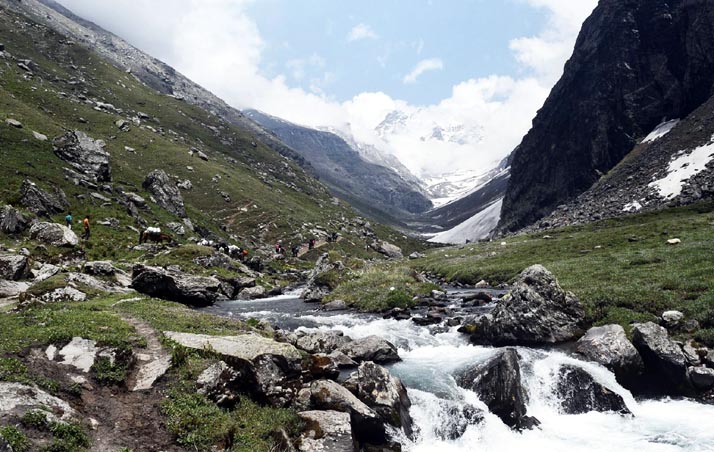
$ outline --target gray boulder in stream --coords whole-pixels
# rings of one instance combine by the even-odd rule
[[[632,414],[621,396],[594,380],[592,376],[582,368],[570,365],[564,365],[559,371],[559,376],[556,390],[559,396],[561,409],[566,414],[580,414],[593,411],[606,412],[615,412],[625,415]]]
[[[691,385],[688,378],[687,369],[687,360],[680,346],[671,340],[666,329],[652,322],[637,324],[632,328],[633,344],[642,356],[645,366],[646,376],[656,385],[658,390],[673,394],[687,394],[691,392]]]
[[[530,429],[538,426],[540,422],[535,418],[526,415],[527,394],[521,383],[521,376],[518,353],[513,347],[499,351],[485,362],[474,365],[462,371],[455,376],[457,384],[462,387],[476,392],[481,400],[487,405],[490,411],[496,415],[508,426],[517,430]]]
[[[396,347],[388,341],[375,335],[374,335],[352,341],[339,348],[339,351],[343,353],[353,360],[357,362],[371,361],[377,363],[382,364],[400,361],[401,359],[398,354]]]
[[[316,332],[306,334],[298,338],[295,344],[298,348],[310,353],[330,353],[349,343],[351,339],[343,334],[341,331],[318,331]]]
[[[491,313],[478,319],[475,324],[465,330],[471,331],[471,339],[473,343],[489,345],[539,345],[560,343],[577,339],[584,331],[585,312],[580,302],[573,294],[562,289],[553,274],[540,265],[534,265],[523,271],[512,289],[499,303]]]
[[[622,326],[614,324],[591,328],[577,343],[577,352],[586,358],[602,365],[614,372],[619,382],[628,387],[641,375],[644,369],[644,365],[640,354],[628,339]]]

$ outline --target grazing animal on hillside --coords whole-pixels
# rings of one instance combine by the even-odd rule
[[[139,242],[141,244],[150,241],[154,242],[159,243],[163,242],[172,243],[173,241],[172,237],[167,234],[163,233],[162,234],[158,228],[148,228],[140,233]]]

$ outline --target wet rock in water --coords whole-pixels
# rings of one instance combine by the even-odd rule
[[[133,267],[132,276],[132,287],[137,291],[152,296],[195,306],[206,306],[211,305],[217,300],[220,287],[220,280],[211,277],[194,276],[179,272],[172,272],[159,267],[151,267],[138,264]]]
[[[557,391],[562,411],[567,414],[580,414],[593,411],[606,412],[612,411],[625,415],[631,413],[621,396],[597,382],[593,378],[590,374],[581,368],[570,365],[564,365],[559,371]]]
[[[0,209],[0,231],[6,234],[16,234],[24,232],[29,226],[29,220],[12,206],[6,205]]]
[[[29,276],[30,274],[29,262],[27,257],[21,255],[0,253],[0,279],[15,281],[23,279]]]
[[[471,340],[477,344],[500,345],[538,345],[559,343],[573,340],[582,335],[585,318],[585,312],[579,300],[572,294],[562,289],[553,274],[540,265],[534,265],[523,271],[512,289],[498,304],[491,313],[480,318],[474,326]]]
[[[177,186],[169,177],[165,171],[160,169],[157,169],[148,174],[141,186],[150,192],[154,197],[159,205],[170,213],[181,218],[186,218],[187,216],[183,199]]]
[[[640,354],[645,364],[645,370],[649,378],[661,381],[661,390],[671,394],[685,394],[689,392],[689,382],[687,376],[687,363],[686,358],[679,345],[669,339],[666,329],[652,322],[637,324],[632,329],[633,344]]]
[[[250,287],[242,289],[239,293],[237,298],[240,300],[250,300],[262,298],[266,297],[266,291],[264,287],[260,286],[256,286],[254,287]]]
[[[358,441],[376,444],[382,444],[387,442],[387,435],[384,422],[375,412],[344,387],[330,380],[318,380],[312,382],[309,387],[300,393],[307,397],[309,409],[326,410],[331,410],[348,413],[350,417],[353,431]]]
[[[82,271],[87,274],[95,276],[112,276],[116,273],[116,269],[111,262],[107,261],[93,261],[91,262],[86,262],[83,266]]]
[[[588,359],[599,363],[614,372],[619,382],[627,387],[631,386],[644,370],[644,364],[637,350],[628,339],[621,325],[607,325],[591,328],[577,343],[577,351]]]
[[[323,310],[330,312],[334,311],[338,311],[347,310],[348,308],[346,303],[342,300],[335,300],[325,304],[322,306]]]
[[[58,187],[53,195],[41,189],[34,183],[28,179],[24,179],[20,189],[20,198],[19,203],[33,213],[38,216],[48,217],[52,215],[64,212],[68,208],[69,204],[64,193]]]
[[[330,353],[339,348],[349,343],[351,339],[347,337],[340,331],[319,331],[306,334],[298,338],[295,345],[299,348],[309,353]]]
[[[395,346],[386,340],[374,335],[352,341],[339,348],[340,351],[356,362],[371,361],[380,364],[384,364],[399,361],[401,360]]]
[[[521,383],[521,375],[518,354],[514,348],[508,348],[498,352],[487,360],[464,370],[456,375],[456,380],[460,387],[474,391],[479,395],[479,399],[487,405],[490,411],[499,417],[508,426],[517,430],[529,429],[538,426],[540,421],[526,415],[527,394]]]
[[[378,241],[373,244],[372,248],[379,253],[382,254],[391,259],[399,259],[403,258],[403,254],[401,248],[395,245],[385,241]]]
[[[199,376],[197,380],[197,392],[204,395],[222,408],[231,408],[239,402],[240,398],[237,392],[237,386],[236,381],[241,375],[229,366],[224,361],[220,361],[206,368]]]
[[[408,437],[412,437],[414,432],[412,419],[409,412],[411,404],[406,388],[398,377],[391,375],[387,369],[372,362],[364,362],[359,367],[356,373],[356,390],[355,395],[372,409],[386,422],[394,427],[402,430]]]
[[[439,418],[439,422],[435,427],[434,433],[438,437],[444,440],[451,441],[455,440],[463,436],[469,426],[480,424],[484,418],[484,413],[479,409],[469,404],[461,406],[455,404],[451,402],[448,407],[444,407],[444,415]]]
[[[30,237],[35,240],[42,242],[47,245],[59,247],[74,247],[80,242],[77,236],[73,231],[66,227],[56,223],[39,222],[32,225],[30,229]]]
[[[66,162],[82,176],[86,176],[95,182],[107,182],[111,181],[111,173],[109,159],[109,153],[104,149],[105,145],[104,141],[100,140],[95,140],[83,132],[79,131],[70,131],[62,135],[57,137],[53,140],[54,152],[59,158]]]
[[[465,303],[472,302],[477,302],[480,304],[484,304],[491,303],[493,300],[492,296],[485,292],[478,292],[478,293],[466,296],[462,299]]]
[[[335,350],[328,355],[336,364],[340,369],[347,368],[353,368],[358,366],[358,363],[350,358],[339,350]]]
[[[339,273],[344,271],[344,266],[341,261],[331,262],[327,253],[323,253],[317,261],[314,268],[310,273],[307,280],[305,289],[299,297],[306,302],[321,302],[323,298],[327,296],[332,289],[329,284],[329,280],[323,276],[331,272]]]
[[[339,376],[340,372],[338,364],[330,356],[323,353],[317,353],[309,356],[307,360],[307,370],[312,379],[321,379],[336,380]]]
[[[697,389],[701,391],[707,391],[714,388],[714,369],[703,367],[689,367],[688,372],[689,378],[693,386]]]
[[[350,417],[348,413],[330,410],[328,411],[305,411],[298,413],[305,426],[304,430],[298,441],[298,447],[301,452],[354,452],[355,448]]]

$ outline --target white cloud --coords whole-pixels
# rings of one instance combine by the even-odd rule
[[[444,66],[443,61],[438,58],[432,58],[430,59],[426,59],[419,61],[412,71],[403,78],[403,83],[407,84],[416,83],[417,79],[426,72],[430,71],[443,70]]]
[[[163,60],[238,108],[256,108],[307,126],[330,126],[349,130],[360,140],[394,153],[416,174],[436,174],[455,170],[484,168],[511,152],[531,126],[531,121],[562,71],[563,64],[569,55],[582,22],[595,5],[597,0],[520,0],[546,12],[548,19],[544,29],[535,36],[517,39],[511,42],[511,49],[523,70],[516,76],[495,75],[467,80],[454,85],[450,96],[435,104],[417,107],[380,92],[359,93],[347,102],[335,102],[326,92],[336,76],[323,59],[315,55],[284,63],[285,73],[308,82],[309,90],[291,87],[286,76],[268,77],[261,71],[261,58],[266,46],[254,21],[246,12],[246,6],[253,0],[154,0],[137,9],[135,0],[59,0],[64,6],[124,37],[138,47]],[[446,128],[460,125],[480,135],[461,144],[426,139],[436,125]],[[409,118],[401,129],[384,137],[378,137],[374,130],[391,111],[403,111]],[[421,62],[403,81],[415,80],[426,71],[443,68],[443,62],[432,60],[428,63]],[[360,24],[349,34],[356,39],[374,39],[378,35],[366,25]],[[386,65],[391,51],[385,51],[381,63]]]
[[[351,42],[368,39],[378,39],[378,35],[368,24],[360,23],[351,29],[347,36],[347,41]]]

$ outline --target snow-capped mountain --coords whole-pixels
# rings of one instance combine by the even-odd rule
[[[494,163],[494,167],[487,170],[469,170],[453,173],[449,173],[438,176],[427,177],[422,180],[423,186],[433,203],[435,207],[440,207],[470,194],[482,187],[490,181],[508,171],[507,166],[504,162]]]
[[[423,142],[433,141],[460,145],[466,145],[478,143],[483,140],[483,130],[480,126],[473,124],[467,124],[454,120],[445,119],[444,122],[438,123],[431,120],[424,120],[420,114],[421,110],[417,109],[412,113],[396,110],[387,114],[384,119],[375,129],[378,136],[388,142],[392,136],[405,133],[410,130],[417,129],[419,138]]]

